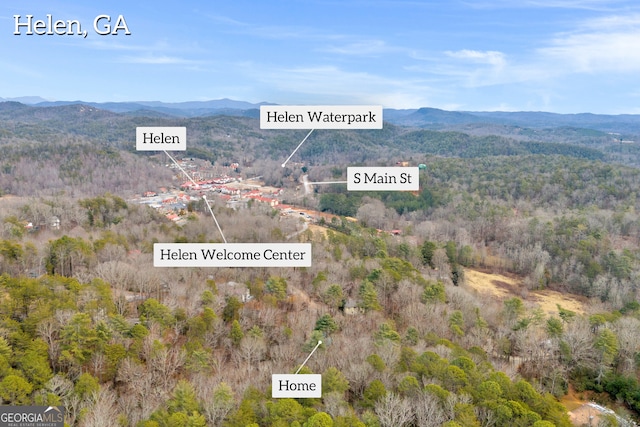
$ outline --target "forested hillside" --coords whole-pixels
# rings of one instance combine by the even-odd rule
[[[258,119],[222,116],[180,119],[123,115],[84,105],[69,105],[53,107],[31,107],[13,102],[0,103],[0,143],[4,154],[0,161],[0,192],[18,195],[43,194],[53,188],[59,191],[64,187],[82,188],[77,194],[99,195],[99,189],[122,192],[142,191],[142,187],[161,178],[151,164],[143,164],[144,155],[138,152],[135,157],[125,154],[134,151],[134,131],[136,126],[186,126],[189,130],[187,155],[219,163],[239,162],[245,174],[264,176],[268,184],[282,185],[285,181],[278,167],[305,135],[305,131],[267,131],[259,129]],[[640,164],[640,152],[634,144],[622,144],[610,135],[598,131],[560,128],[543,130],[518,128],[517,132],[499,132],[503,128],[469,132],[451,131],[442,132],[413,129],[386,124],[381,131],[316,131],[299,152],[299,158],[308,166],[317,166],[319,170],[310,170],[311,177],[319,179],[330,176],[330,169],[359,164],[389,164],[418,158],[422,155],[471,158],[499,156],[520,156],[530,154],[555,155],[636,165]],[[127,176],[134,170],[145,170],[145,180],[127,184],[119,181],[115,176]],[[289,168],[284,172],[296,180],[300,173],[297,168]],[[35,164],[41,172],[37,177],[28,170]],[[51,186],[43,185],[43,181],[52,182]],[[96,161],[99,156],[106,162]]]
[[[603,425],[617,425],[640,414],[640,289],[639,170],[616,163],[601,134],[582,140],[572,130],[571,141],[552,141],[551,129],[540,140],[386,125],[382,131],[316,131],[285,169],[279,166],[305,135],[304,131],[261,131],[256,119],[224,116],[177,119],[132,117],[75,105],[44,110],[4,102],[0,106],[0,332],[0,398],[3,404],[65,405],[68,425],[94,427],[110,424],[126,427],[221,426],[394,426],[572,426],[562,398],[568,393],[615,408],[621,418],[602,417]],[[268,204],[249,202],[244,209],[232,210],[216,194],[212,209],[229,242],[311,242],[314,264],[304,268],[153,268],[154,242],[221,242],[205,202],[195,197],[180,210],[184,221],[176,222],[149,206],[132,201],[132,195],[163,187],[179,189],[183,182],[160,155],[138,153],[133,150],[135,126],[151,126],[186,126],[189,148],[184,157],[196,157],[240,179],[258,176],[282,190],[282,202],[328,213],[308,225],[302,216],[286,216]],[[311,181],[340,181],[354,164],[394,166],[399,160],[424,165],[419,192],[347,192],[345,184],[317,185],[304,194],[299,178],[306,174]],[[322,399],[271,399],[271,374],[295,372],[320,339],[322,343],[302,372],[322,374]],[[500,297],[479,291],[466,282],[469,274],[481,271],[509,277],[517,284]],[[558,306],[542,309],[537,296],[551,290],[570,293],[581,309]]]

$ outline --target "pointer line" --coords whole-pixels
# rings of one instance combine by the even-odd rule
[[[216,218],[213,212],[205,195],[202,195],[203,199],[210,213],[225,244],[227,243],[226,239]],[[185,175],[194,185],[194,188],[198,188],[198,185],[189,175],[178,163],[165,149],[164,152],[174,163]]]
[[[286,164],[301,146],[304,143],[314,130],[315,129],[311,129],[307,135],[305,137],[298,145],[288,158],[282,163],[282,167],[283,169],[286,165]]]
[[[308,184],[320,185],[323,184],[346,184],[349,182],[347,181],[324,181],[320,182],[308,182]]]
[[[166,150],[163,150],[164,152],[174,163],[185,175],[194,185],[196,188],[198,185],[189,175],[178,163],[171,155],[170,156]]]
[[[322,342],[320,339],[315,347],[307,357],[302,364],[295,373],[296,374],[298,374],[303,367],[322,343]]]
[[[212,210],[206,197],[207,196],[203,196],[203,201],[204,199],[206,206],[207,204],[208,209],[212,216],[216,225],[225,244],[227,243],[226,239],[216,218]]]

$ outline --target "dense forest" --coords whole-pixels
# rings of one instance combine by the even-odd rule
[[[99,194],[78,177],[86,177],[99,185],[101,177],[93,177],[89,172],[119,165],[136,170],[144,165],[139,161],[133,166],[134,159],[124,152],[134,153],[135,126],[185,126],[189,129],[187,155],[213,162],[239,162],[244,173],[264,176],[268,184],[284,184],[282,174],[278,167],[304,137],[307,132],[290,130],[272,131],[259,129],[259,120],[247,117],[220,116],[187,118],[150,117],[145,115],[119,114],[84,105],[69,105],[54,107],[32,107],[13,102],[2,102],[0,106],[0,144],[6,154],[0,161],[0,191],[18,195],[30,195],[44,187],[39,182],[31,187],[21,183],[35,180],[24,168],[36,162],[47,177],[68,187],[87,186],[82,194]],[[639,131],[622,135],[593,129],[582,129],[573,127],[533,128],[482,123],[453,127],[449,130],[439,131],[410,128],[386,123],[383,130],[339,131],[316,131],[300,150],[298,158],[308,166],[316,166],[316,176],[328,176],[331,168],[358,165],[392,164],[426,155],[447,157],[480,158],[500,156],[555,155],[640,166],[640,152],[635,144],[622,143],[622,138],[635,138]],[[97,156],[113,160],[111,166],[94,160]],[[122,192],[132,190],[126,186],[108,182]],[[300,171],[289,167],[285,172],[297,178]],[[114,170],[112,175],[126,174],[125,170]],[[136,158],[145,157],[140,153],[136,153]]]
[[[0,398],[3,404],[65,405],[67,425],[89,427],[234,426],[572,426],[562,399],[568,392],[614,408],[619,417],[601,417],[602,425],[622,425],[640,415],[640,334],[638,169],[623,165],[597,142],[549,141],[386,126],[381,132],[321,132],[298,152],[305,166],[278,167],[303,136],[293,131],[270,133],[259,130],[255,119],[234,117],[167,119],[124,116],[78,105],[38,110],[0,103],[0,190]],[[419,193],[349,192],[341,185],[318,186],[301,201],[308,207],[338,215],[305,229],[298,218],[283,217],[266,205],[252,204],[238,212],[216,203],[213,208],[229,242],[285,242],[288,237],[313,244],[313,266],[306,268],[153,268],[154,242],[220,242],[204,203],[191,203],[185,224],[175,224],[151,208],[128,200],[133,193],[180,185],[159,156],[135,153],[130,147],[135,123],[167,124],[169,119],[187,128],[193,151],[186,154],[220,164],[240,162],[238,176],[263,175],[264,181],[293,192],[303,174],[316,181],[343,179],[351,164],[392,165],[399,160],[425,164]],[[322,374],[322,399],[271,399],[271,374],[294,372],[321,339],[322,343],[302,372]],[[519,286],[502,298],[476,291],[467,282],[475,271],[517,278]],[[560,305],[544,311],[534,297],[544,291],[561,291],[583,302],[579,310]],[[53,215],[61,221],[59,227],[47,224]]]

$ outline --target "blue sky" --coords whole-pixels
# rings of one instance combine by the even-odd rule
[[[0,98],[37,95],[50,100],[121,101],[158,101],[174,102],[228,98],[253,102],[267,101],[282,104],[372,104],[395,108],[431,107],[455,110],[549,111],[563,113],[640,113],[640,3],[636,0],[473,0],[395,1],[391,0],[191,1],[4,1],[0,6]],[[88,37],[14,34],[14,15],[21,15],[23,23],[29,14],[39,19],[79,20]],[[119,15],[123,15],[132,34],[100,36],[93,31],[93,19],[100,14],[112,15],[112,26]]]

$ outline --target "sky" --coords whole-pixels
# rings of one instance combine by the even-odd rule
[[[48,100],[79,100],[97,102],[147,101],[180,102],[227,98],[251,102],[268,102],[287,105],[381,105],[386,108],[411,108],[428,107],[462,111],[543,111],[566,113],[640,114],[640,3],[636,0],[339,0],[129,1],[3,0],[0,7],[0,97],[40,96]],[[24,25],[15,36],[16,14],[22,22],[42,20],[63,20],[60,31],[67,26],[66,21],[78,21],[87,35],[28,35]],[[101,33],[109,23],[114,34],[100,35],[94,29],[94,19],[103,14],[112,18],[98,21]],[[123,27],[114,32],[119,15],[131,35]]]

